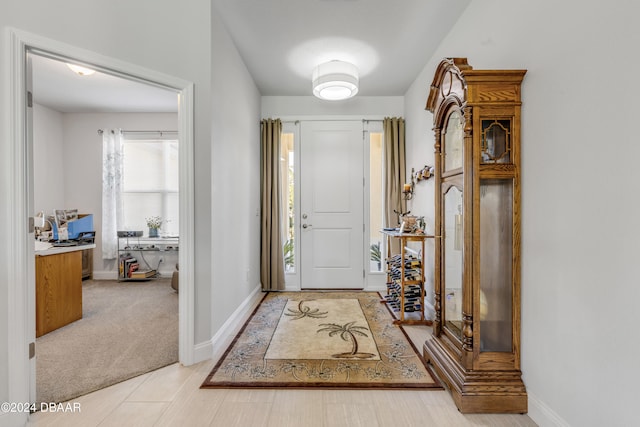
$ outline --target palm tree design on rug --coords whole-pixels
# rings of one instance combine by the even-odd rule
[[[318,308],[311,310],[311,308],[307,306],[302,305],[307,301],[301,300],[298,305],[298,310],[294,310],[290,308],[286,309],[291,313],[285,313],[286,316],[293,316],[292,320],[296,320],[301,319],[305,317],[316,318],[325,318],[328,312],[320,312]]]
[[[339,353],[332,355],[333,358],[346,358],[367,359],[372,357],[375,355],[370,353],[358,352],[358,344],[356,335],[367,337],[369,336],[361,330],[368,331],[367,327],[355,326],[356,321],[340,325],[332,323],[325,324],[321,324],[318,326],[325,326],[317,331],[317,333],[325,331],[328,331],[330,337],[338,335],[345,341],[351,341],[352,347],[351,352]]]

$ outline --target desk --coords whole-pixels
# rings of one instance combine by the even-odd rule
[[[36,284],[36,338],[82,318],[82,251],[95,248],[95,244],[67,247],[55,247],[35,252]]]

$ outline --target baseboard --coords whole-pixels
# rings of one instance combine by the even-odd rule
[[[97,280],[117,280],[118,278],[118,274],[116,271],[110,270],[103,270],[99,271],[95,270],[92,273],[92,279]]]
[[[425,296],[425,300],[424,303],[425,307],[424,311],[426,319],[435,319],[435,309],[433,305],[428,301],[427,300]]]
[[[196,344],[194,353],[195,363],[210,359],[220,350],[224,350],[223,346],[227,345],[226,337],[232,334],[242,326],[257,304],[264,296],[261,292],[261,286],[257,286],[229,317],[210,340],[202,343]]]
[[[369,286],[365,286],[364,291],[386,293],[386,286],[384,285],[380,286],[374,285],[367,285]]]
[[[204,342],[196,344],[194,347],[194,364],[202,361],[211,359],[213,352],[213,344],[211,340],[209,340]]]
[[[528,390],[527,389],[528,401],[528,411],[527,415],[537,424],[542,427],[570,427],[570,424],[568,423],[547,405]]]
[[[118,280],[118,272],[111,270],[99,270],[101,271],[94,270],[92,273],[92,280]],[[159,277],[164,278],[171,278],[172,274],[173,274],[173,270],[159,270]]]

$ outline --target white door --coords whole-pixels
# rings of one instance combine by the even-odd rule
[[[299,223],[301,275],[301,289],[362,289],[364,285],[364,211],[363,207],[364,197],[364,151],[362,122],[353,121],[301,122],[300,165],[300,215]]]

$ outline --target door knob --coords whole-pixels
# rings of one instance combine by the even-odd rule
[[[307,219],[308,218],[307,214],[303,214],[302,217],[303,219]]]
[[[302,227],[305,229],[312,226],[311,224],[302,224]]]

